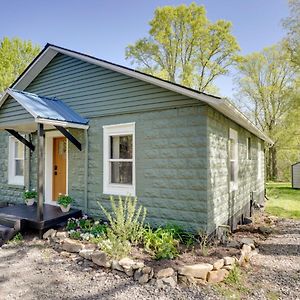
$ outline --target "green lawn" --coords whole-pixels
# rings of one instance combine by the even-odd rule
[[[266,201],[266,212],[272,215],[281,217],[285,218],[289,218],[300,219],[300,190],[296,190],[291,188],[291,184],[287,183],[277,183],[271,182],[267,184],[267,196],[269,200]]]

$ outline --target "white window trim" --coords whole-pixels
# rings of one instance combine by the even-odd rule
[[[257,180],[261,180],[262,178],[262,161],[261,144],[259,140],[257,146]]]
[[[9,138],[9,145],[8,170],[8,184],[15,185],[24,186],[24,173],[23,176],[16,176],[15,173],[15,151],[14,142],[17,141],[18,141],[15,137],[11,136]],[[22,143],[23,149],[23,164],[24,162],[23,172],[25,172],[25,147]]]
[[[230,187],[230,192],[234,191],[238,189],[238,174],[239,164],[238,145],[238,132],[235,130],[231,128],[230,127],[229,134],[229,139],[231,139],[235,141],[234,148],[235,146],[234,152],[236,156],[236,157],[234,160],[234,173],[235,181],[231,181],[230,178],[231,175],[229,173]],[[230,164],[231,159],[230,156],[230,152],[229,153],[229,166],[231,169],[231,162]],[[228,150],[230,151],[230,149]],[[231,170],[230,171],[231,173]]]
[[[127,196],[126,195],[136,196],[136,192],[135,159],[135,123],[125,123],[123,124],[119,124],[103,126],[103,194]],[[132,135],[133,150],[132,151],[132,185],[126,184],[116,184],[110,183],[110,169],[109,165],[111,160],[109,155],[110,151],[110,142],[109,137],[115,135]]]

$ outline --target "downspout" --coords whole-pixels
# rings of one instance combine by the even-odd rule
[[[84,209],[85,213],[88,213],[88,164],[89,148],[88,131],[88,129],[86,129],[85,131],[84,129],[85,141],[85,162],[84,167],[85,171],[84,184]]]

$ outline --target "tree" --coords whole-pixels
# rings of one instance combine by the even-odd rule
[[[286,41],[287,39],[287,47],[290,52],[291,56],[292,62],[299,67],[300,65],[300,0],[289,0],[290,14],[290,16],[284,20],[283,24],[284,26],[287,30],[288,31]]]
[[[294,94],[296,81],[295,80],[296,71],[291,64],[289,55],[282,43],[268,48],[263,49],[263,51],[250,54],[244,57],[238,65],[239,72],[237,82],[240,96],[243,96],[244,108],[250,117],[258,127],[273,139],[274,145],[268,148],[267,157],[267,179],[276,180],[278,175],[277,160],[277,153],[279,140],[280,130],[284,125],[287,115],[295,105],[295,97],[291,96]]]
[[[10,39],[5,36],[0,43],[0,93],[10,86],[14,81],[24,70],[27,66],[35,57],[40,51],[40,47],[31,43],[31,41],[23,41],[18,38],[14,38]]]
[[[168,6],[156,9],[154,13],[154,17],[150,22],[150,27],[149,36],[138,40],[134,45],[129,45],[126,49],[126,59],[130,59],[133,64],[136,64],[141,71],[160,77],[164,79],[197,89],[202,92],[210,90],[214,81],[217,77],[228,73],[228,69],[236,60],[239,47],[235,38],[231,33],[231,23],[224,20],[219,20],[214,23],[210,22],[207,18],[205,8],[194,3],[189,6],[181,5],[176,7]]]

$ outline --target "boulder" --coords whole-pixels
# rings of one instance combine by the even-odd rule
[[[199,278],[192,277],[190,276],[178,275],[178,282],[186,286],[195,285],[205,285],[207,281]],[[162,279],[158,279],[161,280],[162,282]]]
[[[236,261],[237,260],[233,257],[231,257],[227,256],[229,257],[225,257],[223,258],[224,262],[225,267],[226,266],[230,265],[234,265]]]
[[[166,269],[162,269],[157,272],[156,277],[158,279],[170,277],[174,275],[174,269],[172,268],[164,268]]]
[[[208,272],[212,270],[213,269],[213,265],[207,263],[201,263],[203,264],[187,265],[184,266],[179,268],[178,271],[179,274],[182,275],[193,277],[201,279],[206,280]]]
[[[43,235],[43,239],[47,239],[51,237],[52,238],[54,238],[56,234],[57,231],[54,229],[50,229],[46,231]]]
[[[88,260],[89,260],[93,259],[91,257],[94,251],[95,250],[89,249],[83,249],[79,251],[79,255],[84,258]]]
[[[224,281],[224,280],[227,276],[229,273],[229,271],[225,269],[218,269],[220,270],[211,271],[208,273],[207,280],[210,283],[216,283]]]
[[[93,262],[98,265],[103,267],[110,268],[112,263],[107,256],[103,251],[94,251],[92,255],[91,256]]]
[[[224,259],[220,259],[216,261],[213,265],[213,270],[217,270],[221,269],[224,265]]]
[[[63,250],[74,253],[79,253],[84,247],[84,246],[80,241],[74,240],[67,238],[63,241],[62,248]]]

